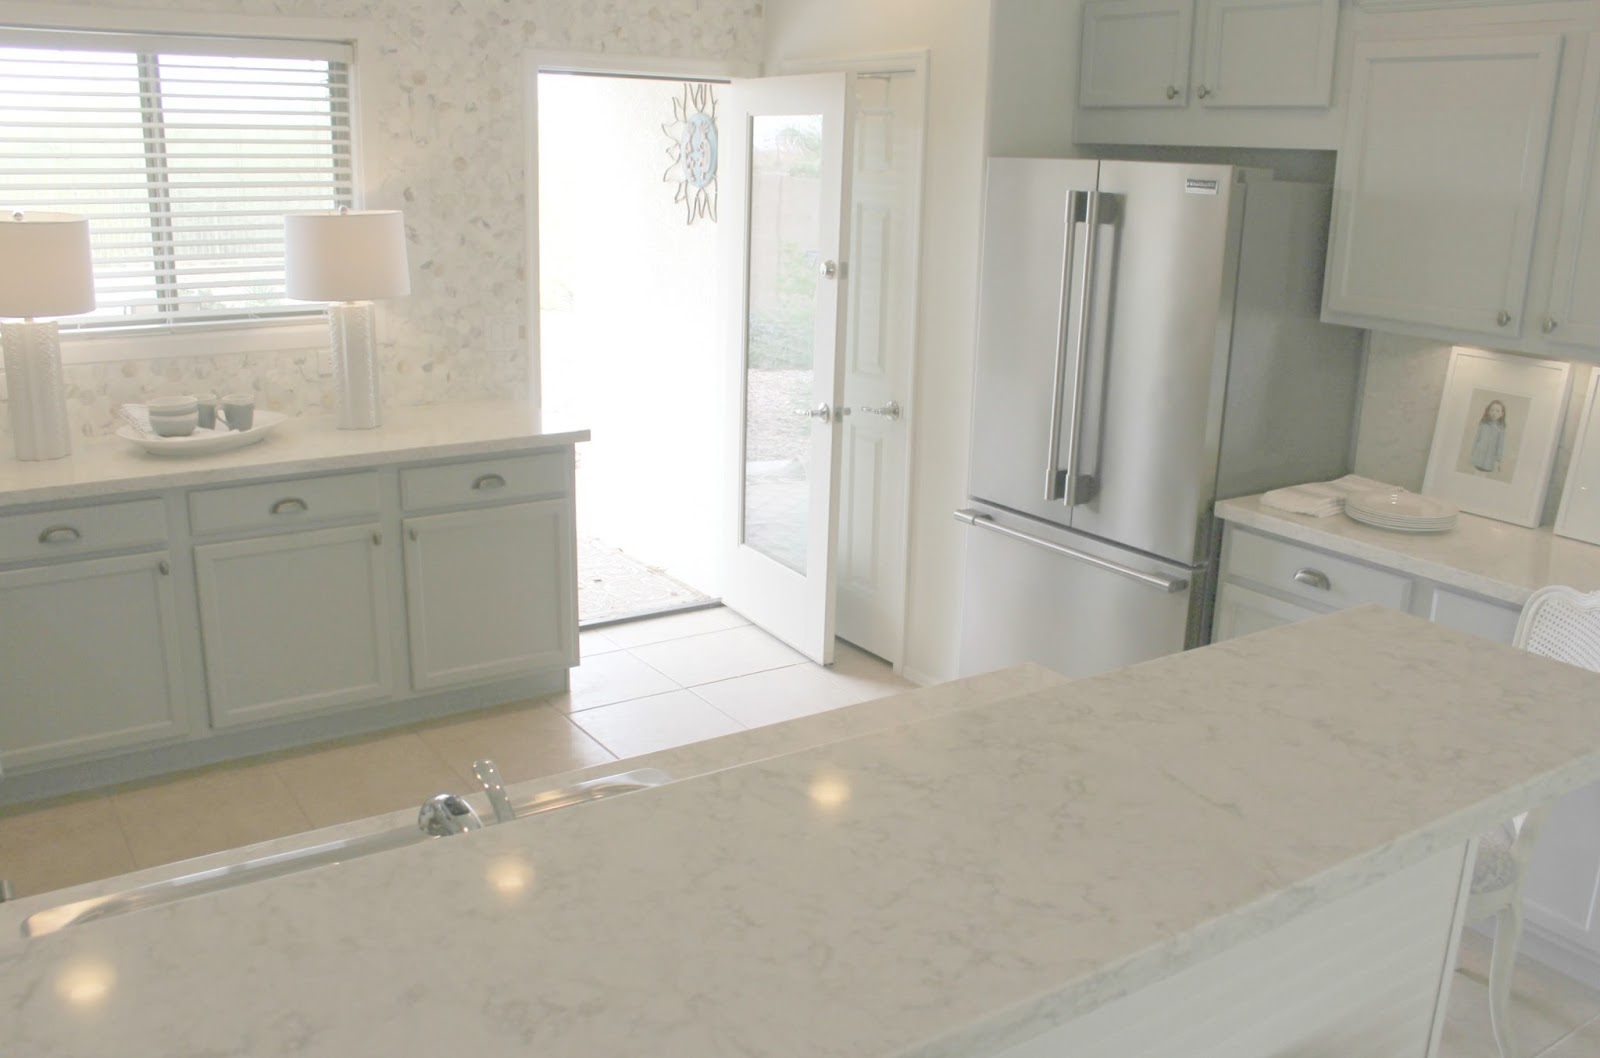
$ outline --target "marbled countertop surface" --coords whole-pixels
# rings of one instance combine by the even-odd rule
[[[1554,535],[1550,528],[1531,529],[1462,512],[1454,529],[1443,533],[1412,534],[1369,527],[1340,514],[1321,519],[1262,507],[1258,495],[1218,502],[1214,511],[1220,519],[1520,606],[1536,588],[1561,583],[1585,591],[1600,590],[1600,546]]]
[[[173,487],[252,480],[292,474],[438,458],[459,457],[569,445],[589,439],[589,431],[544,422],[538,410],[521,401],[484,401],[385,409],[383,426],[366,430],[339,430],[331,413],[289,418],[254,445],[210,455],[181,457],[150,454],[116,435],[74,439],[72,455],[56,460],[23,462],[10,458],[9,447],[0,461],[0,507],[127,494]]]
[[[638,793],[0,946],[0,998],[10,1047],[33,1058],[88,1054],[525,1055],[936,1056],[993,1052],[1253,937],[1600,775],[1593,711],[1600,676],[1375,607],[1363,607],[1075,682],[1048,681],[1019,693],[1006,676],[990,695],[960,693],[940,707],[810,743]]]

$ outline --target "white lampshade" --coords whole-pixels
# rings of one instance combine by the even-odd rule
[[[301,213],[285,215],[287,297],[298,300],[340,302],[363,301],[408,295],[410,291],[403,214],[394,210]]]
[[[96,306],[88,221],[84,216],[47,212],[28,212],[0,215],[0,317],[21,318],[69,316],[92,311]]]

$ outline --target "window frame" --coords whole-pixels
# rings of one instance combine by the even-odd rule
[[[349,76],[352,191],[355,209],[365,208],[370,186],[366,175],[387,168],[372,153],[382,139],[373,134],[364,101],[375,49],[373,23],[364,20],[307,18],[85,7],[62,8],[15,0],[0,0],[0,25],[30,29],[162,35],[236,40],[254,38],[343,44],[351,49]],[[198,323],[171,330],[141,334],[135,329],[118,332],[63,330],[61,337],[62,362],[69,365],[184,357],[321,350],[328,348],[327,322],[311,313],[276,319]]]

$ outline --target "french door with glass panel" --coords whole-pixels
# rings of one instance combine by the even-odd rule
[[[730,366],[737,405],[737,436],[730,445],[733,525],[724,598],[726,604],[820,664],[833,659],[839,469],[842,405],[846,246],[850,138],[847,74],[832,73],[733,82],[725,95],[721,170],[723,261],[727,271]]]

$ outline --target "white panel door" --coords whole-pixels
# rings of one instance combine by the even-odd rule
[[[570,501],[551,500],[406,519],[405,530],[406,600],[413,688],[426,690],[576,664],[576,609],[574,535]]]
[[[906,415],[911,390],[925,84],[921,69],[901,69],[889,73],[859,72],[853,80],[855,111],[846,333],[844,402],[851,414],[844,420],[838,570],[838,636],[894,664],[900,660],[904,625],[909,427]]]
[[[165,553],[73,562],[0,573],[0,764],[7,769],[180,736],[188,729],[188,709],[179,653],[174,590]]]
[[[1356,49],[1346,138],[1338,160],[1324,304],[1325,315],[1338,319],[1393,320],[1505,338],[1519,334],[1562,43],[1560,34],[1534,36],[1366,43]]]
[[[345,705],[389,697],[393,689],[388,581],[383,568],[383,538],[376,526],[354,526],[203,545],[195,547],[204,656],[213,726],[223,728],[323,711]]]
[[[1326,107],[1331,104],[1334,60],[1340,0],[1209,0],[1204,9],[1203,42],[1199,51],[1201,67],[1193,95],[1206,108],[1259,107]]]
[[[1551,305],[1540,326],[1554,341],[1600,349],[1600,246],[1600,33],[1590,35],[1587,48],[1588,66],[1584,78],[1562,212]]]
[[[1080,65],[1079,107],[1089,108],[1140,107],[1182,108],[1188,104],[1189,71],[1195,0],[1090,0],[1084,5]]]
[[[836,594],[835,571],[839,477],[845,284],[850,140],[847,74],[833,73],[732,82],[725,97],[723,169],[718,182],[727,199],[722,228],[725,291],[730,295],[728,347],[737,404],[731,420],[737,427],[729,476],[735,522],[728,558],[724,603],[821,664],[833,661]]]

